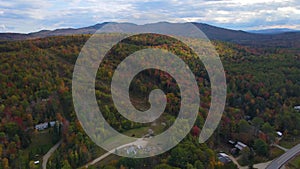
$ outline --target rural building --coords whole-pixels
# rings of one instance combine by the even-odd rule
[[[128,155],[131,154],[135,154],[133,155],[137,154],[137,151],[136,151],[134,146],[130,146],[126,151]]]
[[[48,127],[54,127],[56,122],[57,121],[50,121],[52,122],[47,123],[49,122],[46,122],[35,125],[35,129],[38,130],[44,130],[48,128]],[[50,126],[49,125],[50,123]]]
[[[219,161],[223,163],[224,164],[230,163],[232,161],[227,154],[223,153],[218,153],[218,157]]]
[[[293,108],[297,111],[300,111],[300,106],[296,106]]]
[[[43,130],[48,128],[48,122],[43,122],[45,123],[42,123],[35,125],[35,129],[39,130]]]
[[[283,133],[279,131],[276,132],[276,133],[278,137],[282,137],[283,135]]]
[[[235,144],[235,148],[236,148],[241,151],[242,150],[247,147],[247,145],[243,143],[238,141],[236,145]]]
[[[54,127],[56,122],[55,121],[51,121],[50,124],[51,127]]]

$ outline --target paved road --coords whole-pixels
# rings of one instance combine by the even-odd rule
[[[42,166],[43,169],[46,169],[47,164],[48,160],[50,157],[54,152],[60,145],[62,142],[62,140],[61,140],[53,146],[43,157],[43,161]]]
[[[272,145],[286,152],[290,149],[288,149],[283,147],[277,144],[274,144]]]
[[[232,161],[233,163],[237,165],[238,169],[241,169],[242,168],[237,161],[236,158],[232,157],[234,156],[229,155],[229,157]]]
[[[295,156],[300,153],[300,144],[297,145],[291,149],[289,150],[281,156],[271,162],[266,168],[267,169],[280,169],[281,165],[282,166]]]
[[[271,164],[272,160],[270,161],[269,161],[262,163],[254,164],[254,166],[252,167],[259,169],[266,169],[268,165],[269,166]],[[234,156],[229,156],[229,157],[233,162],[233,163],[237,165],[238,169],[248,169],[248,166],[240,166],[236,159],[237,158],[232,157]],[[278,144],[274,144],[272,145],[281,149],[286,152],[290,149],[283,148],[285,147],[279,146]],[[283,169],[282,167],[281,169]]]
[[[97,158],[90,162],[85,165],[85,168],[88,168],[88,166],[93,165],[102,160],[111,154],[117,149],[121,149],[128,146],[135,145],[137,146],[138,145],[145,147],[147,145],[148,141],[144,140],[144,138],[139,138],[141,139],[137,139],[136,141],[126,144],[120,146],[112,150],[111,150]]]
[[[273,161],[267,161],[267,162],[255,164],[254,165],[253,167],[259,169],[264,169]],[[250,167],[246,166],[240,166],[236,159],[232,156],[229,156],[229,157],[233,162],[233,163],[237,165],[238,169],[247,169]]]
[[[266,167],[273,161],[269,161],[264,163],[254,164],[254,166],[252,167],[259,169],[266,169]],[[249,167],[245,168],[248,169],[248,168]]]

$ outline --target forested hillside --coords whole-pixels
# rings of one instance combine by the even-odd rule
[[[127,55],[137,50],[152,47],[166,49],[181,57],[189,66],[195,75],[200,90],[201,106],[195,125],[190,133],[178,146],[159,156],[143,159],[136,159],[112,157],[94,167],[103,168],[205,168],[236,168],[233,163],[225,164],[219,162],[216,154],[230,140],[241,141],[254,148],[256,155],[251,157],[249,152],[242,152],[243,162],[246,166],[254,161],[263,161],[267,158],[273,158],[271,149],[268,145],[276,141],[276,131],[282,131],[287,138],[299,138],[300,127],[298,124],[300,120],[300,114],[293,107],[300,104],[300,56],[296,49],[274,48],[252,48],[221,41],[212,41],[220,56],[226,73],[227,87],[227,98],[226,105],[222,120],[217,130],[206,144],[198,144],[198,136],[210,106],[210,83],[206,72],[202,64],[184,44],[168,37],[151,34],[138,36],[123,40],[108,53],[98,71],[96,85],[96,96],[98,100],[99,107],[107,121],[117,130],[131,136],[143,136],[150,127],[158,134],[167,129],[174,122],[180,106],[180,92],[175,80],[166,73],[156,70],[150,70],[144,71],[137,75],[131,85],[131,100],[138,109],[144,110],[149,108],[147,98],[150,91],[156,88],[164,90],[167,95],[168,103],[164,114],[156,123],[166,125],[141,124],[131,122],[120,115],[114,107],[110,93],[110,86],[111,78],[116,67]],[[0,47],[0,153],[0,168],[39,168],[32,163],[41,157],[55,143],[62,138],[63,142],[59,148],[50,158],[47,168],[74,168],[82,166],[105,152],[95,145],[85,133],[76,117],[72,102],[71,88],[72,76],[74,65],[81,49],[90,36],[86,35],[74,35],[72,36],[59,36],[20,41],[1,42]],[[33,140],[44,132],[49,135],[49,143],[45,146],[35,147],[36,141]],[[54,127],[44,131],[37,131],[34,125],[51,121],[57,121]],[[265,151],[261,151],[260,145],[266,147]]]

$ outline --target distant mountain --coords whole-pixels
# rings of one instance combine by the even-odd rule
[[[300,49],[300,32],[292,32],[272,33],[255,33],[247,32],[239,30],[234,30],[217,27],[202,23],[192,23],[205,33],[208,38],[212,40],[217,40],[235,43],[242,45],[256,47],[271,47],[294,48]],[[15,40],[21,40],[37,38],[41,38],[51,36],[58,36],[80,34],[92,34],[105,25],[107,22],[104,23],[100,23],[92,26],[75,29],[73,28],[59,29],[51,31],[49,30],[44,30],[37,32],[27,34],[11,33],[0,33],[0,41]],[[113,23],[118,25],[120,29],[131,30],[129,29],[138,30],[146,30],[152,27],[158,28],[171,23],[165,22],[156,23],[141,25],[137,25],[130,23]],[[184,23],[176,23],[180,26],[184,25]]]
[[[201,23],[194,23],[197,27],[205,33],[209,39],[213,40],[217,40],[235,43],[242,45],[254,47],[265,48],[265,47],[269,48],[270,47],[275,48],[273,47],[288,48],[295,48],[300,49],[300,31],[298,32],[287,32],[275,34],[260,34],[247,32],[239,30],[233,30],[222,28],[217,27]]]
[[[52,31],[50,30],[42,30],[38,32],[28,33],[29,34],[13,33],[0,33],[0,40],[21,40],[30,39],[47,37],[52,36],[62,36],[66,35],[85,34],[92,34],[96,32],[96,30],[100,29],[103,25],[107,24],[107,22],[103,22],[105,23],[100,23],[92,26],[75,29],[73,28],[57,29]]]
[[[285,28],[277,28],[273,29],[269,29],[255,30],[251,30],[246,32],[261,34],[277,34],[289,32],[300,32],[300,30],[297,30]]]

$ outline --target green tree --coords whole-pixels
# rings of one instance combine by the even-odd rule
[[[116,167],[108,165],[109,166],[104,166],[103,169],[116,169]],[[90,169],[96,169],[96,167],[92,168]],[[89,167],[91,167],[90,165]],[[88,169],[89,169],[89,168],[88,167]]]
[[[154,169],[178,169],[180,168],[169,166],[171,165],[165,164],[160,164],[156,166],[155,165]]]
[[[254,117],[252,121],[252,123],[255,128],[255,133],[257,136],[259,129],[260,131],[261,126],[264,124],[264,120],[262,118],[258,117]]]
[[[4,126],[6,135],[7,133],[9,137],[12,137],[16,135],[17,133],[18,135],[19,128],[15,122],[9,122],[8,124],[7,122]]]
[[[29,164],[29,168],[32,169],[37,169],[38,167],[35,163],[34,165],[34,161],[30,161]]]
[[[238,131],[241,133],[249,133],[251,129],[251,126],[250,125],[246,120],[242,119],[238,124]]]
[[[197,169],[205,169],[204,165],[203,164],[200,160],[198,160],[194,163],[194,167]]]
[[[62,165],[62,169],[72,169],[71,165],[69,164],[68,160],[64,160]]]
[[[250,148],[249,147],[245,147],[242,151],[241,149],[241,162],[245,165],[249,164],[250,162],[249,158],[251,151],[250,153]]]
[[[275,141],[275,137],[276,137],[275,135],[275,131],[274,127],[273,127],[267,122],[265,123],[264,123],[262,127],[262,131],[266,134],[267,134],[269,142],[271,142],[271,143]]]
[[[194,167],[192,164],[188,163],[187,162],[186,169],[197,169],[195,168]]]
[[[169,161],[169,163],[173,166],[179,167],[181,168],[185,168],[185,167],[189,160],[188,157],[188,152],[184,149],[181,147],[177,147],[171,151],[171,155]]]
[[[268,147],[267,143],[260,139],[258,139],[254,141],[254,145],[253,147],[255,151],[258,155],[266,157],[267,155],[268,157]]]

